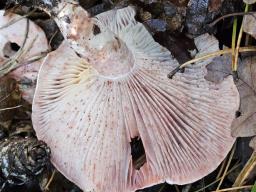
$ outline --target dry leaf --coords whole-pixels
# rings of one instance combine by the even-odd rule
[[[248,33],[249,34],[255,38],[256,38],[256,13],[253,14],[249,15],[247,15],[245,16],[243,22],[243,28],[244,32]],[[256,2],[255,0],[253,1]]]

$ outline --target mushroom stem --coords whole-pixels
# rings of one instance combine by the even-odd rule
[[[51,13],[47,12],[53,17],[64,37],[69,43],[72,48],[78,53],[83,56],[85,56],[86,40],[87,40],[89,39],[93,29],[94,25],[90,17],[89,13],[76,3],[74,2],[63,2],[61,3],[60,3],[53,9]],[[87,38],[85,39],[81,37],[83,37],[88,37],[88,39]]]

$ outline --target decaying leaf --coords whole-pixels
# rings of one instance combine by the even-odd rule
[[[242,59],[242,60],[239,66],[239,73],[240,81],[237,83],[238,89],[240,93],[241,99],[241,103],[240,108],[241,116],[236,119],[233,123],[233,136],[240,137],[247,137],[251,136],[256,135],[256,57],[249,57]]]
[[[243,30],[247,33],[254,37],[255,39],[256,37],[256,13],[252,13],[254,14],[244,16],[243,25]]]
[[[235,140],[231,135],[231,125],[239,106],[239,96],[231,75],[219,83],[213,83],[205,80],[206,66],[211,60],[199,62],[187,68],[184,73],[178,73],[171,80],[167,76],[168,72],[174,70],[179,65],[168,50],[156,43],[144,26],[135,20],[135,10],[131,7],[109,11],[91,19],[86,11],[73,4],[65,4],[59,11],[56,20],[66,40],[57,50],[49,54],[41,68],[34,100],[32,117],[37,136],[48,144],[52,151],[52,162],[64,175],[84,190],[102,192],[108,191],[115,192],[132,192],[145,187],[164,182],[172,184],[183,184],[195,181],[208,174],[218,166],[230,150]],[[139,169],[133,162],[130,144],[133,138],[141,138],[145,151],[146,161]],[[195,43],[199,51],[199,55],[218,50],[218,43],[216,39],[208,35],[203,35],[196,39]]]
[[[33,98],[37,76],[42,60],[36,61],[32,60],[40,57],[43,53],[47,52],[49,48],[46,37],[43,31],[35,24],[31,21],[29,21],[25,18],[22,19],[21,16],[15,14],[9,13],[6,15],[4,15],[4,11],[0,11],[0,77],[8,74],[8,76],[13,78],[18,81],[23,98],[31,103]]]

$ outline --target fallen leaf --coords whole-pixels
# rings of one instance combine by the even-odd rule
[[[243,22],[243,28],[244,32],[248,33],[249,34],[255,38],[256,38],[256,13],[253,14],[249,15],[247,15],[245,16]],[[256,0],[253,1],[256,2]]]
[[[241,100],[241,104],[240,108],[241,116],[236,119],[233,123],[233,131],[232,135],[234,136],[241,137],[248,137],[256,135],[256,57],[249,57],[244,59],[243,59],[241,64],[240,65],[239,70],[240,80],[237,85],[240,93]]]

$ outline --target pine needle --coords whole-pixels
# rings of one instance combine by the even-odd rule
[[[18,106],[11,107],[0,109],[0,112],[9,110],[16,109],[22,107],[22,105],[18,105]]]
[[[254,152],[251,156],[247,163],[246,164],[243,169],[240,173],[236,179],[235,183],[233,185],[234,187],[238,187],[244,184],[246,180],[252,173],[256,166],[256,153]]]
[[[217,183],[217,182],[221,180],[221,178],[220,178],[216,180],[207,185],[206,186],[195,191],[193,192],[199,192],[204,190]],[[233,166],[226,174],[226,176],[232,172],[240,166],[240,164],[237,164]]]
[[[228,169],[230,165],[234,155],[236,147],[236,143],[235,143],[229,157],[225,170],[223,174],[216,190],[216,191],[220,191],[219,190],[226,176],[226,174],[228,171]]]
[[[236,190],[245,189],[249,189],[253,187],[252,185],[246,185],[248,186],[235,187],[223,189],[216,191],[212,191],[215,192],[223,192]]]

